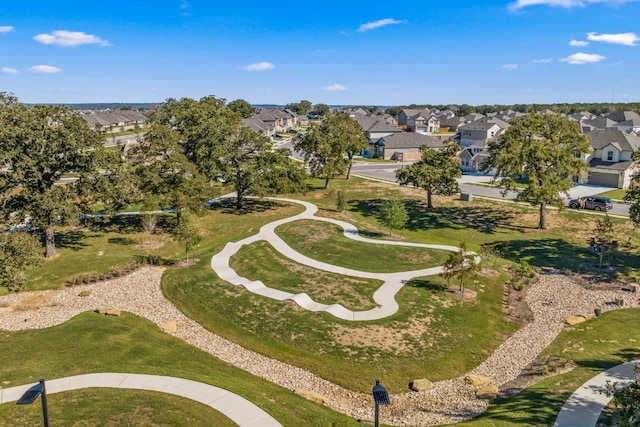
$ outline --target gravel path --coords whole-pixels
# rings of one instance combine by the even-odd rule
[[[172,334],[232,365],[292,390],[308,390],[324,395],[330,408],[356,418],[373,419],[373,411],[370,394],[350,391],[322,379],[307,371],[249,351],[206,330],[194,321],[188,318],[163,296],[160,287],[163,268],[145,267],[127,276],[96,284],[51,291],[24,292],[0,297],[0,329],[11,330],[38,329],[60,324],[82,312],[104,308],[120,309],[148,319],[159,326],[175,321],[176,329]],[[595,307],[605,311],[619,308],[609,303],[616,299],[624,299],[624,307],[640,307],[637,294],[620,291],[588,291],[565,276],[558,274],[545,274],[530,288],[526,298],[536,319],[509,338],[484,362],[470,373],[491,376],[494,385],[500,386],[514,379],[563,329],[565,315],[592,314]],[[392,395],[392,405],[381,410],[381,422],[402,426],[423,426],[457,422],[477,416],[486,410],[487,402],[475,398],[475,388],[465,383],[464,377],[437,382],[434,388],[426,392],[411,392]]]

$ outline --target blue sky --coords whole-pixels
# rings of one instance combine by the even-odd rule
[[[112,0],[108,2],[23,0],[3,3],[0,15],[0,91],[10,92],[26,103],[157,102],[170,98],[214,96],[230,101],[241,98],[255,104],[297,102],[303,99],[332,105],[497,104],[575,102],[640,102],[640,0],[521,0],[392,2],[388,1],[349,2],[345,1],[290,2],[187,0]]]

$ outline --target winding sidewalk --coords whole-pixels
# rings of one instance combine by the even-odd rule
[[[602,411],[612,398],[604,393],[606,389],[605,387],[607,382],[616,383],[622,387],[628,386],[635,381],[635,373],[634,369],[636,364],[640,363],[640,359],[615,366],[595,376],[580,387],[572,394],[562,407],[554,424],[554,427],[591,427],[595,426]]]
[[[242,286],[253,293],[280,301],[290,300],[307,310],[317,312],[322,311],[344,320],[357,321],[375,320],[387,317],[397,312],[399,307],[394,297],[411,278],[440,274],[444,270],[441,266],[424,269],[393,273],[377,273],[360,271],[337,266],[312,259],[297,252],[284,242],[275,232],[276,227],[291,222],[306,219],[328,222],[342,227],[347,238],[358,241],[374,244],[427,248],[451,251],[459,251],[458,247],[453,246],[392,241],[371,239],[360,236],[356,227],[344,221],[316,216],[319,207],[311,203],[298,200],[282,198],[269,198],[273,200],[299,204],[306,208],[302,213],[264,225],[257,234],[236,242],[228,242],[222,250],[211,258],[211,267],[220,278],[236,286]],[[322,304],[315,301],[305,293],[294,294],[269,287],[259,280],[252,281],[239,275],[230,267],[230,258],[244,246],[261,240],[267,241],[281,254],[294,261],[313,268],[347,276],[380,280],[384,284],[372,295],[377,307],[366,311],[352,311],[339,304]]]
[[[46,380],[46,391],[47,395],[55,393],[94,387],[143,390],[160,392],[175,395],[196,401],[215,409],[223,414],[242,427],[283,427],[280,423],[264,411],[246,399],[224,389],[203,383],[180,378],[166,376],[123,373],[96,373],[68,377],[51,380]],[[34,383],[0,390],[0,404],[17,401]]]

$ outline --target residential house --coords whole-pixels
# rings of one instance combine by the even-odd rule
[[[418,133],[408,132],[402,132],[393,134],[380,138],[375,144],[375,149],[376,157],[382,158],[386,160],[409,161],[419,160],[421,157],[421,147],[426,146],[433,149],[438,149],[444,147],[445,140],[431,136]]]
[[[437,133],[440,128],[440,122],[438,117],[428,109],[406,109],[401,111],[398,117],[398,124],[406,127],[407,132],[414,132],[426,134]]]
[[[612,127],[621,131],[628,132],[633,132],[639,135],[640,131],[640,119],[629,119],[629,120],[618,122],[612,126]]]
[[[477,121],[471,122],[460,126],[456,138],[462,149],[459,156],[462,171],[478,171],[485,160],[486,162],[489,141],[496,138],[508,127],[507,123],[495,117],[483,117]]]
[[[593,150],[591,154],[587,155],[585,159],[589,166],[587,183],[592,184],[618,188],[629,188],[633,174],[638,168],[637,162],[633,160],[633,153],[640,148],[640,137],[632,133],[629,133],[614,129],[608,129],[606,130],[596,130],[592,131],[587,134],[591,143]]]
[[[273,136],[276,132],[274,127],[270,124],[258,119],[254,118],[243,118],[242,122],[244,126],[249,128],[258,133],[261,133],[269,137]]]
[[[256,113],[253,118],[263,121],[274,128],[276,132],[286,131],[288,129],[297,126],[297,121],[298,115],[292,111],[287,109],[269,109],[261,108],[256,110]]]
[[[124,131],[146,126],[147,120],[146,116],[142,113],[134,110],[84,110],[79,112],[90,128],[99,130],[112,131]]]

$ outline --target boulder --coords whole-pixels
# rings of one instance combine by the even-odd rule
[[[326,405],[327,401],[326,397],[318,393],[305,389],[298,389],[294,391],[298,395],[306,399],[314,402],[320,404]]]
[[[471,385],[474,386],[481,386],[490,384],[492,380],[489,377],[481,375],[467,375],[465,378],[466,383]]]
[[[91,291],[87,290],[83,290],[77,295],[80,297],[87,297],[91,295]]]
[[[564,320],[566,324],[571,325],[575,325],[583,322],[586,320],[585,317],[581,316],[576,316],[568,315],[570,316],[565,316]]]
[[[427,379],[415,379],[410,385],[411,390],[418,392],[425,391],[429,390],[434,387],[433,383]]]
[[[493,400],[497,397],[499,390],[497,386],[493,385],[487,385],[476,390],[476,398],[481,399]]]
[[[168,322],[163,323],[160,325],[160,329],[167,333],[175,333],[177,329],[177,325],[174,321],[170,321]]]
[[[115,309],[110,309],[106,308],[108,309],[98,309],[95,311],[99,314],[103,314],[109,316],[120,316],[121,314],[121,310]]]

